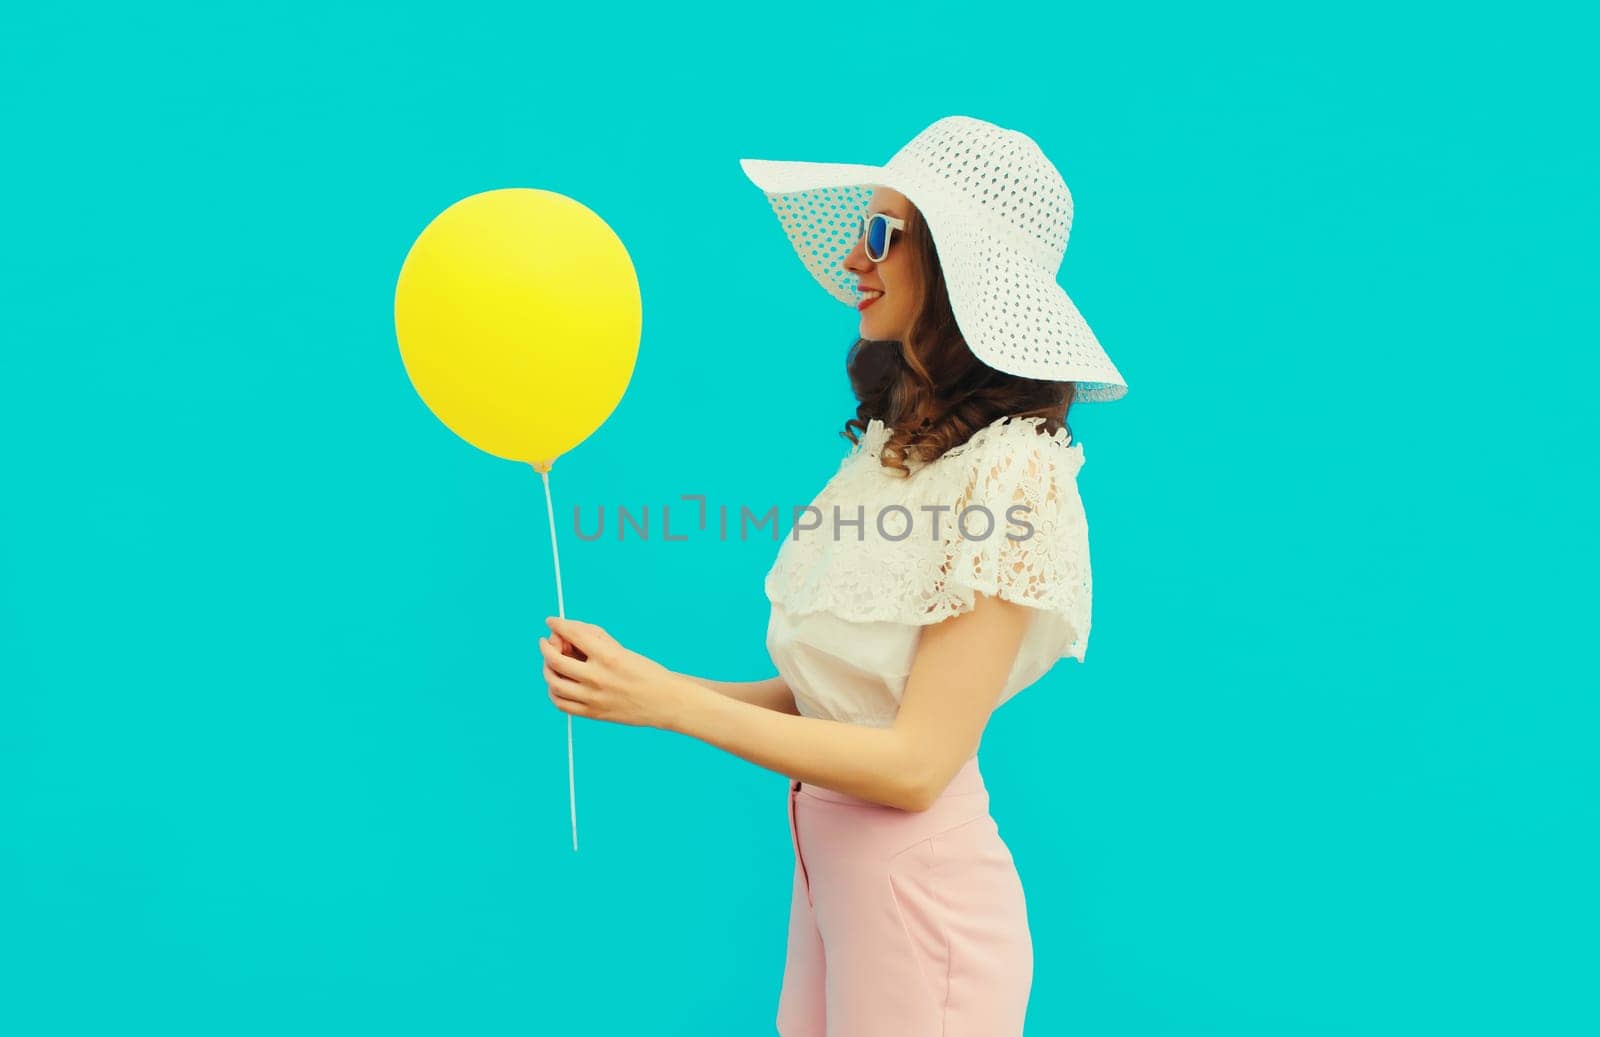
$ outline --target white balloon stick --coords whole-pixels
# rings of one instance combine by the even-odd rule
[[[552,547],[558,602],[558,616],[565,620],[564,602],[553,508],[548,474],[553,462],[547,461],[531,464],[541,476],[544,488]],[[573,847],[574,853],[578,850],[572,732],[572,714],[567,713],[567,739],[569,775],[569,801],[571,817]]]

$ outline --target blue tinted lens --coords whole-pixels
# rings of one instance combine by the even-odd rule
[[[874,214],[868,221],[866,234],[867,242],[866,249],[869,257],[875,261],[882,259],[884,254],[888,229],[888,221],[880,214]]]

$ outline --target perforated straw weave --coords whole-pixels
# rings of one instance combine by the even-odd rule
[[[937,120],[906,144],[884,165],[740,159],[742,170],[764,193],[805,266],[832,296],[853,308],[859,300],[856,276],[841,265],[855,244],[856,217],[865,212],[875,186],[885,186],[905,196],[926,219],[946,281],[956,321],[972,353],[991,367],[1020,376],[1077,383],[1075,401],[1109,402],[1126,396],[1127,386],[1078,309],[1056,279],[1067,244],[1073,212],[1071,195],[1061,175],[1029,136],[968,116],[950,116]]]

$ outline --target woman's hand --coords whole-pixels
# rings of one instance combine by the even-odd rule
[[[578,716],[635,726],[666,728],[686,708],[692,695],[705,689],[646,657],[625,648],[598,625],[549,616],[546,621],[553,634],[538,641],[544,660],[543,674],[552,701],[559,710]]]

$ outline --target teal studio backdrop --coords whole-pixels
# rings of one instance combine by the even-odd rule
[[[543,491],[533,470],[478,452],[436,421],[406,380],[392,329],[393,288],[408,246],[436,212],[478,190],[531,185],[570,194],[606,218],[632,252],[645,300],[642,350],[629,392],[609,422],[553,469],[567,610],[676,670],[725,680],[769,677],[762,578],[778,545],[693,529],[692,493],[731,507],[804,504],[838,464],[851,401],[841,368],[857,319],[810,280],[739,157],[879,162],[938,116],[966,113],[1029,132],[1062,169],[1078,207],[1061,277],[1132,386],[1123,402],[1074,408],[1097,592],[1087,663],[1067,661],[995,714],[979,753],[996,816],[1025,882],[1037,958],[1027,1033],[1114,1037],[1581,1036],[1598,1032],[1594,663],[1595,211],[1589,25],[1538,3],[1475,13],[1445,5],[745,9],[701,12],[523,4],[406,9],[310,5],[15,8],[0,33],[6,152],[0,379],[0,1033],[43,1035],[773,1034],[793,865],[783,777],[677,734],[575,721],[579,853],[569,829],[565,717],[546,700],[535,643],[557,602]],[[651,539],[580,541],[572,508],[652,509]]]

